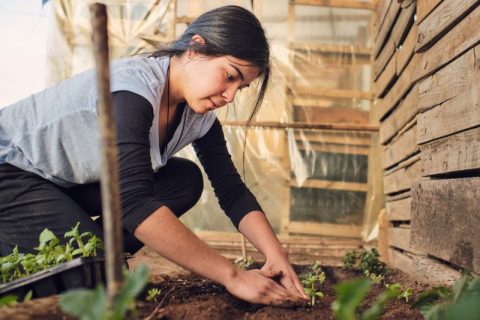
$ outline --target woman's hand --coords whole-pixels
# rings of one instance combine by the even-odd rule
[[[233,295],[243,300],[253,303],[282,306],[289,307],[289,306],[301,304],[303,300],[298,294],[286,289],[268,277],[265,271],[257,269],[244,271],[246,270],[237,269],[233,276],[223,283],[227,290]]]
[[[309,298],[305,293],[302,285],[299,279],[289,261],[288,256],[286,252],[282,250],[283,251],[268,256],[265,264],[261,269],[263,274],[271,278],[278,279],[279,283],[288,291],[293,295],[297,296],[298,298],[308,300]]]

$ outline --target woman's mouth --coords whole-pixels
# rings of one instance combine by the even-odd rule
[[[212,108],[211,106],[212,109],[217,109],[218,107],[217,103],[216,105],[215,102],[211,99],[209,99],[212,104]]]

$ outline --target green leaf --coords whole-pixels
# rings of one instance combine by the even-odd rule
[[[139,265],[132,274],[129,274],[126,278],[121,290],[115,302],[113,310],[112,319],[115,320],[120,320],[125,318],[125,315],[128,309],[134,301],[136,297],[142,290],[145,286],[148,280],[148,267],[145,265]]]
[[[18,297],[15,295],[8,295],[0,297],[0,308],[6,306],[10,306],[14,305],[18,303]]]
[[[351,320],[356,319],[356,310],[363,300],[370,289],[371,285],[372,285],[370,281],[366,279],[354,279],[356,280],[344,281],[336,285],[335,289],[337,293],[337,299],[333,302],[332,307],[334,313],[335,319],[342,320]]]
[[[23,302],[27,302],[31,300],[33,293],[32,289],[31,291],[30,289],[24,297]]]
[[[103,320],[107,319],[107,308],[106,293],[103,286],[99,285],[96,289],[92,290],[84,289],[74,289],[67,292],[60,297],[59,305],[62,311],[67,314],[81,319],[82,320]]]
[[[41,233],[39,239],[40,243],[38,247],[38,250],[43,250],[45,247],[47,243],[47,242],[52,241],[58,240],[54,233],[48,229],[44,229]]]

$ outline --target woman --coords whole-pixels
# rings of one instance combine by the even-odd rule
[[[258,78],[262,80],[254,111],[260,106],[269,78],[269,48],[262,26],[252,13],[238,6],[227,6],[205,13],[189,26],[180,39],[149,57],[136,57],[114,61],[111,66],[111,87],[115,108],[119,157],[120,196],[126,251],[135,252],[145,244],[173,262],[223,285],[235,296],[254,303],[278,304],[307,298],[284,250],[275,235],[259,204],[241,180],[228,153],[221,126],[213,111],[234,100],[235,94]],[[0,247],[2,255],[8,254],[15,245],[23,252],[31,251],[37,243],[39,233],[47,227],[60,236],[79,221],[81,232],[89,231],[102,237],[101,220],[92,221],[91,216],[101,215],[99,152],[95,79],[94,72],[90,70],[0,110]],[[261,270],[242,271],[210,248],[181,223],[178,218],[196,203],[203,189],[201,170],[192,162],[172,156],[189,143],[192,143],[223,209],[241,233],[246,236],[267,259]],[[278,283],[271,278],[280,278]]]

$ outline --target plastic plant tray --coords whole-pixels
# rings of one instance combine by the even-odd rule
[[[40,271],[30,276],[14,280],[5,284],[0,285],[0,296],[11,294],[16,295],[21,301],[28,292],[32,290],[32,298],[39,298],[59,294],[69,289],[82,287],[87,288],[91,288],[95,287],[100,283],[105,283],[105,257],[80,257],[45,270]]]

